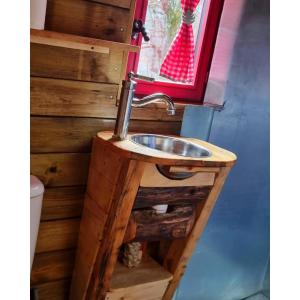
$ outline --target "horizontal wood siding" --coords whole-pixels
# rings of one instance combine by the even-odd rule
[[[45,29],[55,31],[72,34],[120,42],[127,42],[127,31],[130,30],[128,20],[130,16],[130,10],[102,4],[90,1],[80,0],[48,0],[46,18]]]
[[[44,194],[41,218],[42,221],[46,221],[63,219],[80,217],[82,212],[83,203],[85,191],[85,186],[73,186],[71,187],[62,187],[46,188]]]
[[[102,131],[113,130],[115,123],[114,119],[77,118],[31,117],[31,153],[64,152],[90,152],[91,148],[92,137],[96,136],[97,132]],[[129,130],[132,132],[142,132],[166,134],[179,134],[181,122],[138,121],[133,120],[130,121]]]
[[[36,253],[46,252],[67,249],[71,249],[76,247],[79,229],[80,219],[79,218],[75,219],[70,219],[50,221],[45,221],[40,224],[38,239],[36,247]]]
[[[37,246],[31,274],[31,285],[37,288],[40,300],[59,300],[68,299],[70,284],[74,263],[74,256],[76,251],[79,225],[85,194],[92,139],[97,132],[114,128],[121,82],[125,74],[127,58],[127,52],[121,48],[114,46],[104,53],[100,53],[31,43],[31,174],[35,175],[45,184],[45,190]],[[48,0],[47,6],[46,29],[66,33],[121,42],[130,42],[135,0]],[[133,108],[129,130],[137,132],[145,132],[165,134],[179,134],[184,107],[177,104],[176,116],[167,116],[164,104],[158,103],[142,108]]]
[[[34,285],[63,279],[70,278],[72,275],[73,268],[75,256],[75,250],[62,250],[60,251],[54,251],[36,254],[34,259],[31,274],[31,285]]]
[[[71,116],[115,118],[117,110],[116,103],[117,96],[119,85],[115,84],[97,83],[90,82],[52,79],[47,78],[31,77],[31,114],[35,115],[56,116]]]
[[[90,1],[99,3],[111,5],[124,8],[128,8],[129,9],[131,4],[131,0],[87,0],[85,1]]]
[[[32,287],[36,288],[38,291],[38,299],[49,300],[64,300],[69,299],[69,292],[71,281],[70,279],[64,279],[62,280],[54,281],[41,284],[37,284]]]
[[[42,181],[46,187],[60,186],[64,186],[85,185],[87,179],[89,160],[89,153],[61,153],[57,154],[51,153],[49,154],[31,154],[31,173],[38,177]]]
[[[123,51],[113,50],[108,54],[104,54],[87,51],[66,48],[36,44],[31,44],[31,75],[33,76],[66,79],[119,84],[121,77],[123,57]]]
[[[98,83],[82,81],[64,80],[36,77],[31,78],[31,114],[35,115],[56,116],[92,117],[105,118],[116,118],[117,112],[117,108],[116,104],[119,85],[115,84]],[[133,108],[132,111],[131,119],[143,120],[174,121],[181,121],[183,113],[183,105],[176,105],[176,112],[175,116],[171,116],[166,113],[165,104],[158,103],[140,108]]]

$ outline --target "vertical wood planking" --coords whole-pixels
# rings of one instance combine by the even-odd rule
[[[92,167],[90,171],[87,190],[87,195],[81,224],[77,255],[76,260],[71,289],[71,297],[74,299],[80,299],[84,298],[93,299],[106,293],[108,286],[118,254],[118,250],[122,243],[131,210],[139,184],[139,182],[143,169],[143,163],[128,160],[112,152],[107,144],[105,144],[98,139],[94,139],[94,144],[91,162]],[[85,217],[93,212],[96,218]],[[92,222],[100,223],[99,225],[91,227]],[[99,276],[102,280],[103,285],[99,286]],[[101,229],[97,231],[100,225]]]

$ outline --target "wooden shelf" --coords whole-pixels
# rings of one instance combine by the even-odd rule
[[[110,49],[115,49],[122,50],[130,52],[139,52],[139,47],[128,44],[97,39],[69,34],[44,30],[30,29],[30,42],[33,43],[48,45],[60,47],[76,49],[95,52],[105,54],[109,54]]]
[[[146,299],[150,299],[149,294],[152,299],[161,299],[169,282],[172,278],[172,274],[166,270],[149,256],[145,256],[139,266],[134,268],[128,268],[121,263],[117,262],[112,278],[110,287],[105,300],[129,299],[133,300]]]

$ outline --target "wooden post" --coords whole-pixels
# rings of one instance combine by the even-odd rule
[[[198,240],[204,229],[215,204],[221,190],[231,167],[222,167],[219,172],[215,181],[215,183],[208,197],[205,201],[198,204],[197,211],[197,216],[196,221],[192,230],[187,238],[172,241],[168,251],[164,259],[164,267],[168,270],[173,274],[173,278],[170,282],[166,291],[164,295],[163,300],[171,300],[174,293],[180,280],[183,275],[188,262],[192,254]]]
[[[77,253],[70,294],[70,299],[74,300],[93,299],[104,299],[117,258],[118,250],[122,243],[123,239],[143,170],[144,164],[141,162],[128,159],[112,152],[108,144],[103,143],[102,140],[95,138],[93,144],[93,150],[91,159],[87,189],[80,229]]]

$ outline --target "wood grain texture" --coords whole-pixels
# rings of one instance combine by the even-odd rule
[[[36,44],[31,44],[30,51],[31,65],[31,69],[30,71],[32,76],[64,79],[79,80],[97,82],[112,83],[119,84],[121,78],[121,74],[123,55],[123,50],[114,50],[110,51],[110,54],[103,54],[86,51],[65,48]]]
[[[61,186],[84,185],[86,184],[89,162],[89,154],[85,153],[68,153],[56,154],[50,153],[52,154],[31,154],[30,165],[31,163],[31,173],[39,178],[43,183],[46,187]]]
[[[102,246],[99,252],[97,259],[100,263],[94,270],[93,275],[93,283],[88,290],[87,297],[95,296],[100,298],[104,298],[108,289],[115,264],[117,260],[119,249],[122,244],[127,225],[134,201],[139,184],[140,178],[143,172],[144,164],[140,162],[126,160],[121,169],[117,180],[118,184],[115,191],[106,225],[106,231],[102,241]]]
[[[41,284],[34,285],[33,287],[37,289],[38,291],[38,299],[41,300],[64,300],[68,299],[69,295],[69,291],[71,280],[69,279],[65,279],[61,280],[53,281]]]
[[[109,54],[111,49],[116,49],[126,51],[135,52],[139,52],[139,47],[137,46],[124,43],[120,43],[111,41],[103,40],[92,38],[58,32],[43,30],[39,30],[30,28],[30,42],[32,43],[41,44],[72,49],[75,49],[100,53],[105,54]]]
[[[163,295],[168,283],[173,276],[163,268],[156,262],[148,256],[143,258],[141,264],[135,268],[129,269],[122,264],[117,262],[113,275],[110,288],[105,299],[110,300],[128,299],[135,300],[148,299],[150,300],[161,299]]]
[[[82,212],[85,189],[85,186],[75,186],[73,187],[64,187],[46,188],[44,194],[42,210],[41,217],[41,221],[47,221],[61,219],[80,217]]]
[[[31,275],[31,285],[34,286],[34,285],[48,282],[67,278],[71,277],[74,264],[74,260],[75,256],[74,250],[65,250],[61,251],[56,251],[43,253],[35,255],[32,268]]]
[[[91,167],[89,170],[89,177],[87,185],[87,190],[82,218],[80,226],[80,230],[76,260],[72,281],[71,294],[71,299],[80,299],[84,297],[90,284],[90,278],[95,267],[97,255],[102,244],[102,240],[107,217],[107,212],[110,206],[117,183],[118,177],[117,175],[125,160],[112,153],[107,152],[107,148],[95,142],[91,156]]]
[[[161,204],[176,205],[195,204],[206,199],[212,187],[201,187],[185,186],[183,187],[140,187],[137,193],[134,205],[134,209],[141,208],[151,207],[155,205]]]
[[[98,139],[94,139],[91,163],[92,167],[90,171],[87,190],[87,195],[80,230],[79,243],[71,289],[71,296],[74,299],[80,299],[84,298],[91,299],[95,298],[106,293],[118,254],[118,250],[122,243],[127,224],[142,172],[143,165],[133,161],[129,161],[125,158],[113,153],[103,142]],[[91,227],[92,218],[84,218],[85,213],[91,211],[95,216],[97,221],[106,224],[102,228],[100,233],[95,233],[96,226]],[[94,181],[94,177],[97,173],[101,174]],[[103,215],[105,211],[109,211],[106,218]],[[89,237],[89,241],[86,241],[86,237]],[[87,209],[90,207],[94,207],[94,209]],[[101,283],[98,281],[101,277]],[[97,182],[96,186],[93,182]]]
[[[101,240],[103,236],[104,227],[106,222],[107,216],[97,203],[87,194],[85,199],[85,203],[82,217],[80,225],[80,231],[78,240],[78,244],[75,263],[72,279],[72,283],[70,291],[71,299],[83,299],[82,296],[86,291],[88,287],[90,278],[96,261],[97,254],[101,245]]]
[[[104,4],[111,5],[119,7],[126,8],[130,9],[130,6],[132,1],[130,0],[85,0],[88,1],[95,2]]]
[[[120,141],[112,138],[114,132],[99,132],[96,136],[110,146],[111,150],[123,156],[131,159],[145,162],[155,164],[175,166],[211,167],[216,167],[233,166],[235,163],[237,158],[235,154],[231,152],[204,141],[192,138],[177,137],[178,139],[196,144],[211,151],[211,156],[200,158],[187,157],[176,155],[142,146],[132,142],[130,140],[132,134],[129,133],[126,140]]]
[[[115,104],[118,90],[118,85],[114,84],[97,83],[81,81],[65,80],[35,77],[31,77],[30,87],[31,93],[31,105],[30,109],[32,115],[59,116],[97,117],[115,118],[117,108]]]
[[[91,82],[66,80],[36,77],[31,77],[31,114],[35,115],[58,116],[98,117],[101,118],[116,118],[117,112],[116,100],[119,86],[115,84],[95,83]],[[174,122],[182,120],[184,106],[179,104],[175,105],[177,113],[173,116],[169,116],[166,112],[165,105],[161,103],[157,103],[141,108],[132,108],[131,120],[135,119],[140,120],[148,120],[169,121]]]
[[[177,287],[180,280],[183,275],[188,262],[196,246],[197,242],[199,238],[203,232],[206,225],[209,217],[213,209],[228,174],[231,168],[229,167],[223,167],[219,172],[214,185],[206,201],[200,203],[197,208],[196,215],[196,220],[194,225],[188,237],[184,239],[178,240],[173,240],[165,257],[164,258],[164,267],[168,270],[173,274],[173,278],[168,287],[164,295],[163,299],[168,300],[172,299],[172,297]]]
[[[141,187],[167,187],[190,186],[210,186],[214,184],[215,173],[209,172],[202,172],[196,173],[192,177],[185,179],[178,180],[170,179],[161,174],[157,169],[155,164],[146,163],[145,170],[142,177],[140,184]]]
[[[181,205],[173,207],[166,212],[167,213],[159,214],[150,213],[149,210],[142,210],[132,211],[131,216],[132,221],[128,223],[123,243],[126,243],[133,240],[136,241],[158,241],[161,239],[173,239],[182,238],[186,237],[189,233],[195,221],[194,206],[190,205]]]
[[[77,152],[90,152],[91,150],[92,138],[101,130],[112,130],[115,124],[115,120],[109,119],[81,118],[75,118],[67,117],[63,118],[47,117],[31,117],[31,153]],[[179,122],[168,122],[146,121],[131,120],[130,122],[129,129],[132,132],[145,132],[165,134],[174,134],[179,132],[181,123]]]
[[[130,16],[130,10],[110,6],[88,1],[80,0],[48,0],[47,5],[47,9],[45,25],[46,30],[61,32],[71,34],[95,38],[120,42],[127,42],[127,31],[132,29],[128,27]]]
[[[74,49],[89,51],[105,54],[109,54],[110,48],[102,45],[98,42],[98,44],[92,42],[98,40],[94,39],[56,32],[43,30],[30,29],[30,42],[33,43],[53,46]]]
[[[38,236],[36,248],[35,252],[38,253],[59,250],[75,248],[77,244],[79,230],[80,218],[76,219],[72,219],[51,221],[44,221],[40,223]]]

